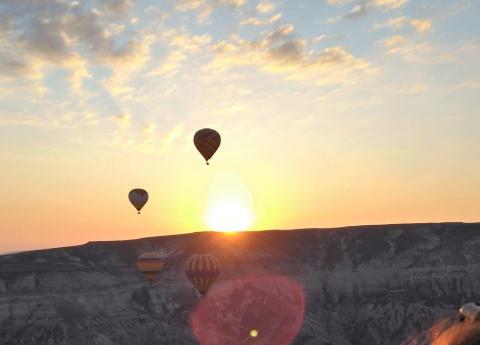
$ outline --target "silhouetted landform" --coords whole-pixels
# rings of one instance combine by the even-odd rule
[[[149,344],[182,345],[198,343],[190,328],[189,315],[200,299],[183,273],[184,263],[189,256],[196,253],[212,253],[222,264],[222,273],[217,285],[253,273],[283,275],[303,286],[306,299],[306,312],[301,329],[293,343],[297,345],[349,345],[400,344],[427,329],[437,320],[450,315],[465,301],[480,300],[480,224],[443,223],[439,224],[423,224],[364,226],[333,229],[312,229],[239,233],[235,235],[207,232],[124,241],[94,242],[79,246],[11,254],[0,257],[0,344],[71,345],[138,345]],[[165,256],[166,264],[158,282],[148,287],[135,265],[137,258],[143,251],[159,251]],[[269,344],[259,336],[253,344]],[[228,311],[222,318],[228,320]]]

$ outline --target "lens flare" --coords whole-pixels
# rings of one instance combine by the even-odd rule
[[[265,274],[261,275],[252,275],[221,282],[214,286],[196,308],[191,317],[191,325],[194,333],[201,345],[218,345],[233,344],[256,345],[290,345],[301,328],[304,319],[305,307],[305,295],[302,286],[291,278],[278,275]]]

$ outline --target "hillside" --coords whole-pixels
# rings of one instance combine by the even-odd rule
[[[210,232],[122,241],[94,242],[79,246],[11,254],[0,257],[0,344],[93,345],[198,344],[189,325],[189,316],[200,300],[183,273],[184,262],[191,254],[208,252],[216,256],[222,264],[222,275],[214,289],[235,279],[254,276],[284,276],[304,288],[306,310],[300,331],[293,345],[347,345],[400,344],[428,327],[436,320],[456,310],[462,302],[480,299],[480,224],[444,223],[352,227],[337,229],[309,229],[282,231],[249,232],[232,235]],[[157,283],[149,287],[135,267],[137,255],[148,250],[156,250],[165,255],[166,265]],[[265,336],[244,341],[244,344],[272,345]],[[264,305],[257,302],[259,310],[271,310],[267,291]],[[223,310],[222,321],[229,320],[229,310]],[[234,311],[241,314],[241,306]],[[256,285],[257,292],[263,288]]]

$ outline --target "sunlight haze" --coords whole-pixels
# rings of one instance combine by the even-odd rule
[[[1,252],[79,244],[97,240],[115,240],[210,230],[227,231],[341,226],[345,225],[479,220],[480,206],[480,78],[479,3],[474,1],[285,1],[254,0],[104,1],[25,1],[9,0],[0,2],[0,186]],[[215,128],[221,135],[221,145],[207,166],[193,144],[193,135],[200,128]],[[126,198],[132,188],[143,188],[150,193],[140,216]]]

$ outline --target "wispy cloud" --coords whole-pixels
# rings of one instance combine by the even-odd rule
[[[480,87],[480,79],[476,80],[466,80],[456,84],[451,88],[454,90],[475,89],[479,89]]]
[[[386,39],[378,42],[381,46],[385,48],[387,54],[392,55],[397,55],[401,57],[406,61],[412,63],[424,64],[429,63],[444,63],[456,61],[456,57],[451,53],[438,52],[430,43],[425,41],[419,42],[414,41],[402,35],[393,35]]]
[[[348,53],[344,47],[338,46],[331,47],[318,51],[306,50],[306,42],[302,39],[295,36],[293,24],[286,24],[270,32],[264,32],[258,41],[246,40],[234,35],[227,41],[223,41],[217,44],[212,48],[216,59],[211,63],[211,68],[222,69],[229,69],[237,66],[246,65],[255,66],[260,70],[268,73],[283,74],[291,79],[313,80],[317,83],[335,83],[352,82],[356,74],[373,70],[369,63]]]
[[[400,8],[406,4],[409,0],[360,0],[356,1],[340,0],[327,0],[327,3],[331,5],[343,5],[353,3],[353,6],[349,12],[343,15],[327,19],[327,23],[335,23],[342,20],[346,20],[359,18],[365,16],[373,10],[377,8],[388,10],[394,10]]]
[[[419,33],[423,33],[429,31],[432,25],[432,21],[429,19],[412,19],[409,24],[416,29]]]
[[[144,37],[134,32],[126,40],[122,35],[128,22],[126,16],[135,3],[130,0],[118,0],[94,1],[91,8],[77,0],[69,3],[57,0],[43,1],[17,1],[7,0],[1,3],[2,11],[8,20],[2,21],[1,30],[2,45],[15,54],[15,59],[8,55],[0,54],[0,68],[13,77],[36,78],[41,78],[43,70],[49,66],[65,68],[71,71],[71,86],[74,91],[80,90],[82,79],[90,76],[89,70],[89,64],[103,64],[111,67],[138,64],[145,60],[145,42]]]
[[[151,77],[163,75],[173,75],[179,71],[190,56],[197,54],[207,49],[212,39],[210,35],[206,34],[198,35],[193,35],[181,30],[168,30],[162,34],[160,38],[162,42],[166,44],[168,52],[164,59],[160,60],[147,74],[147,76]]]
[[[271,12],[275,10],[276,7],[274,3],[270,1],[266,0],[268,1],[261,1],[256,7],[257,12],[261,14],[266,14]]]
[[[432,20],[428,18],[414,19],[407,18],[406,16],[398,16],[400,17],[391,18],[383,23],[374,25],[374,29],[378,29],[384,27],[388,27],[393,30],[398,31],[407,26],[411,27],[419,33],[423,33],[427,32],[431,29],[432,25]]]
[[[210,17],[213,12],[218,8],[225,7],[229,7],[235,9],[243,7],[247,1],[245,0],[180,0],[176,2],[175,7],[176,10],[182,12],[195,11],[197,14],[198,22],[202,23],[206,23]]]
[[[282,14],[280,13],[276,13],[278,14],[273,15],[270,17],[266,18],[252,17],[242,20],[240,23],[241,26],[246,25],[259,26],[263,26],[273,24],[277,22],[282,18]]]

